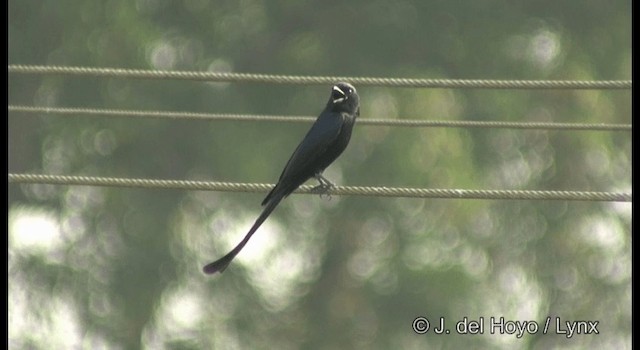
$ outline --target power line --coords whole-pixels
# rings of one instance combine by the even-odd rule
[[[223,114],[137,110],[49,107],[8,105],[9,112],[33,113],[50,113],[71,116],[107,116],[141,118],[156,118],[227,121],[258,121],[281,122],[302,122],[309,123],[314,121],[315,117],[299,116],[265,115]],[[480,121],[421,120],[399,119],[373,119],[359,118],[358,125],[396,126],[411,127],[451,127],[529,129],[562,130],[624,131],[631,131],[631,124],[578,123],[527,122]]]
[[[540,191],[518,190],[479,190],[445,189],[404,188],[392,187],[337,186],[330,191],[330,195],[351,195],[391,197],[434,198],[459,199],[490,199],[513,200],[554,200],[577,201],[605,201],[632,202],[632,193],[595,192],[575,191]],[[8,174],[9,183],[100,186],[175,189],[190,190],[203,190],[233,192],[267,192],[274,186],[269,184],[220,182],[202,181],[164,180],[75,176],[32,174],[13,174]],[[313,194],[313,186],[304,185],[294,192],[306,194]]]
[[[321,84],[332,84],[339,81],[347,81],[353,84],[363,86],[407,87],[422,88],[473,88],[496,89],[632,89],[632,80],[609,80],[597,81],[575,80],[506,80],[454,79],[419,79],[397,78],[353,77],[319,76],[303,76],[216,72],[151,70],[131,69],[58,66],[21,65],[8,65],[8,73],[35,74],[54,74],[94,76],[122,78],[153,79],[170,79],[193,80],[217,82],[250,82],[259,83],[316,85]]]

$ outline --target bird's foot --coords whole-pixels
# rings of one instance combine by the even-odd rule
[[[331,185],[323,184],[319,184],[321,185],[316,186],[311,189],[311,193],[318,194],[319,194],[321,198],[326,195],[330,200],[331,196],[330,193],[331,189],[335,186]]]
[[[329,192],[335,187],[335,185],[318,173],[315,177],[320,183],[319,185],[312,188],[311,192],[314,193],[319,194],[321,198],[325,195],[330,201],[331,197],[331,196]]]

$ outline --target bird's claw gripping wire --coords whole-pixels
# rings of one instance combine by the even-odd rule
[[[330,201],[331,197],[330,191],[336,186],[334,184],[320,174],[316,174],[314,177],[318,180],[320,184],[312,188],[311,191],[312,193],[319,194],[321,198],[325,195]]]

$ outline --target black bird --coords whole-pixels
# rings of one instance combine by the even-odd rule
[[[261,203],[265,208],[243,239],[236,247],[223,257],[203,267],[204,273],[211,274],[224,271],[249,240],[254,233],[282,200],[310,178],[315,177],[321,184],[315,188],[318,193],[325,193],[334,185],[328,180],[322,176],[322,172],[344,151],[349,142],[355,121],[359,114],[359,97],[354,87],[347,83],[342,82],[332,86],[331,95],[325,108],[294,152],[285,167],[276,185]]]

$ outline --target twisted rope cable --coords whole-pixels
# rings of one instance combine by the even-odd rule
[[[339,81],[347,81],[355,85],[364,86],[409,87],[418,88],[473,88],[496,89],[632,89],[632,80],[626,80],[582,81],[578,80],[524,80],[434,79],[386,78],[364,77],[310,76],[277,75],[242,73],[186,71],[174,71],[107,68],[56,66],[24,65],[8,65],[8,73],[35,74],[82,75],[121,78],[156,79],[175,79],[220,82],[240,82],[317,85],[333,84]]]
[[[632,202],[632,193],[595,192],[575,191],[540,191],[518,190],[474,190],[452,189],[434,189],[383,187],[353,186],[336,186],[330,190],[328,194],[335,195],[350,195],[390,197],[431,198],[526,200],[555,200],[578,201],[603,201]],[[269,184],[174,180],[164,180],[74,176],[31,174],[16,174],[8,173],[9,183],[99,186],[151,188],[237,192],[266,192],[272,189],[273,185]],[[314,186],[303,185],[294,193],[314,194],[313,190]]]
[[[226,114],[155,111],[107,109],[49,107],[9,105],[8,112],[35,113],[52,113],[69,116],[106,116],[158,118],[227,121],[258,121],[281,122],[304,122],[309,123],[314,121],[315,117],[299,116],[265,115]],[[418,120],[402,119],[359,119],[357,124],[362,125],[391,126],[414,127],[451,127],[484,128],[536,129],[549,130],[582,130],[605,131],[631,131],[631,124],[578,123],[527,122],[483,121]]]

